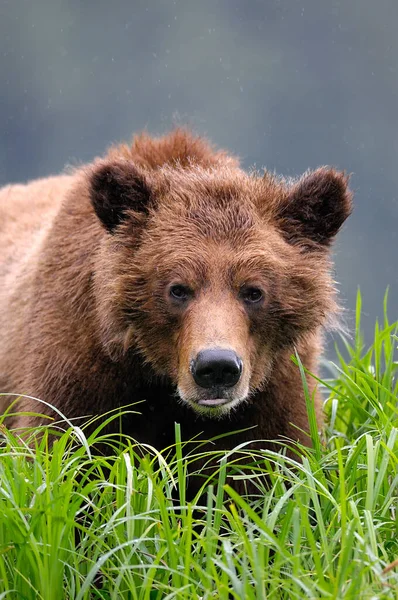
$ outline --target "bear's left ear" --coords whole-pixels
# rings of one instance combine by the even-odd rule
[[[95,166],[90,176],[90,198],[94,209],[98,217],[109,232],[113,233],[115,228],[125,219],[128,210],[138,213],[147,213],[151,199],[151,188],[146,176],[128,160],[105,161]]]
[[[332,168],[322,167],[315,171],[305,174],[292,186],[278,211],[279,224],[286,238],[290,243],[299,245],[309,250],[329,245],[352,210],[352,193],[348,187],[348,175]]]

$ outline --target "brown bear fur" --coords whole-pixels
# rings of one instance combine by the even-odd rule
[[[247,440],[288,438],[308,443],[308,424],[300,374],[290,358],[296,348],[306,368],[316,373],[323,327],[336,312],[329,253],[330,243],[352,208],[346,175],[325,166],[294,181],[286,181],[268,174],[245,174],[234,157],[213,149],[206,141],[180,129],[162,138],[136,137],[131,147],[124,145],[112,148],[106,156],[69,174],[3,188],[0,192],[0,391],[37,397],[59,408],[69,418],[97,415],[143,399],[123,428],[136,439],[162,449],[174,441],[174,422],[181,423],[183,437],[188,440],[199,434],[206,439],[231,431],[247,430],[219,440],[213,448],[230,448]],[[241,378],[233,388],[208,392],[194,383],[191,362],[200,350],[213,347],[233,349],[244,363]],[[34,411],[58,418],[50,408],[25,397],[18,405],[20,411]],[[35,426],[45,421],[37,416],[18,416],[9,421],[13,427]],[[226,406],[205,406],[209,399],[225,394]],[[175,299],[169,289],[178,283],[184,297]],[[261,299],[253,302],[252,287],[261,290]],[[308,378],[309,391],[314,392],[314,379]],[[316,391],[317,410],[320,418],[320,399]],[[3,412],[10,400],[3,397]]]

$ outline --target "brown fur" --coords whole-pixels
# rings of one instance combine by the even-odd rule
[[[201,432],[205,438],[244,428],[256,428],[217,442],[220,449],[254,438],[274,440],[286,437],[307,443],[308,424],[300,376],[290,357],[296,347],[307,369],[316,373],[323,325],[337,311],[330,272],[329,245],[352,208],[345,175],[326,167],[304,175],[298,182],[287,182],[269,175],[246,174],[228,153],[214,151],[207,142],[181,129],[159,139],[139,135],[130,146],[113,147],[106,156],[71,173],[22,185],[9,186],[0,191],[0,391],[35,396],[58,407],[68,418],[96,415],[141,399],[147,401],[137,407],[142,413],[125,422],[125,430],[138,440],[163,448],[173,441],[174,421],[180,422],[185,440]],[[195,384],[190,371],[190,361],[201,349],[220,346],[234,350],[242,358],[243,370],[239,384],[225,392],[229,406],[207,410],[197,404],[208,393]],[[245,305],[240,292],[249,286],[262,289],[263,299],[259,305]],[[177,303],[168,294],[172,283],[187,285],[191,294],[186,303]],[[20,410],[34,410],[53,416],[53,411],[26,398],[19,403]],[[38,417],[22,416],[12,420],[12,426],[35,426],[42,422]]]

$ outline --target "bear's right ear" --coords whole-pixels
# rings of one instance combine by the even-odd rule
[[[119,161],[105,162],[96,166],[91,174],[90,185],[90,198],[95,212],[102,223],[109,232],[113,233],[115,228],[125,219],[128,210],[138,213],[147,213],[151,199],[151,189],[145,175],[136,168],[131,161]]]

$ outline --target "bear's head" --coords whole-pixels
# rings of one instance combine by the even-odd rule
[[[111,156],[96,163],[90,172],[90,197],[95,212],[106,231],[94,270],[97,311],[103,347],[113,360],[124,360],[125,353],[137,351],[157,374],[169,378],[174,384],[180,400],[196,411],[211,417],[223,416],[266,386],[281,352],[292,351],[299,342],[312,336],[336,310],[329,254],[330,244],[351,210],[351,198],[346,175],[325,166],[294,181],[285,181],[269,175],[247,174],[233,164],[206,166],[196,163],[165,164],[155,168],[147,168],[126,157]]]

